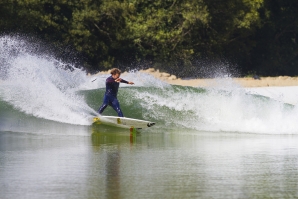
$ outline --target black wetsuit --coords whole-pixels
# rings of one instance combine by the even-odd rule
[[[106,90],[104,98],[103,103],[99,109],[98,111],[101,115],[102,113],[108,105],[112,106],[115,111],[117,112],[119,117],[123,117],[123,114],[120,108],[119,102],[118,101],[117,96],[119,85],[119,83],[115,81],[115,79],[111,76],[106,79]],[[124,83],[129,83],[123,79],[119,82]]]

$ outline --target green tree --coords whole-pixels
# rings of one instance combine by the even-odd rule
[[[166,66],[177,63],[180,61],[189,61],[194,53],[192,35],[198,35],[193,31],[207,25],[210,18],[205,3],[201,0],[193,1],[195,0],[186,0],[182,1],[176,0],[157,0],[159,1],[132,0],[130,3],[130,12],[127,21],[127,29],[129,30],[128,39],[132,41],[133,46],[130,48],[135,48],[138,53],[137,55],[139,59],[148,59],[153,60],[158,63],[162,63]]]
[[[265,0],[265,6],[260,13],[262,13],[263,25],[257,33],[254,39],[256,40],[257,44],[255,48],[252,53],[253,65],[252,64],[251,69],[262,75],[270,75],[274,76],[279,75],[298,75],[298,69],[297,67],[298,63],[298,47],[297,42],[298,28],[298,2],[294,0],[277,0],[273,1]]]
[[[252,37],[261,25],[261,21],[259,13],[259,9],[263,6],[263,0],[230,0],[224,1],[210,0],[206,2],[210,15],[212,19],[208,26],[207,30],[203,31],[204,35],[203,39],[205,45],[198,46],[202,49],[210,56],[222,56],[226,57],[230,59],[237,59],[234,61],[244,60],[245,62],[249,61],[251,51],[255,45],[255,42]],[[199,51],[201,49],[196,49]],[[194,40],[197,38],[193,38]]]
[[[103,0],[4,0],[0,1],[0,31],[4,33],[17,32],[34,34],[48,42],[60,47],[68,46],[81,53],[85,59],[85,66],[89,69],[100,70],[123,65],[130,62],[148,60],[156,67],[173,72],[199,68],[196,61],[207,57],[214,61],[224,57],[239,64],[244,73],[251,71],[266,75],[289,74],[298,74],[297,64],[298,64],[297,30],[298,20],[297,14],[298,4],[295,0],[229,0],[223,1],[209,0],[119,0],[115,1]]]
[[[96,65],[93,67],[104,69],[111,68],[115,62],[115,59],[119,58],[124,55],[122,53],[126,47],[123,43],[126,35],[125,30],[126,23],[125,22],[125,18],[129,4],[118,1],[107,1],[109,0],[95,1],[87,0],[82,2],[80,6],[73,11],[73,19],[69,31],[70,38],[77,50],[82,51],[89,59],[91,63]]]

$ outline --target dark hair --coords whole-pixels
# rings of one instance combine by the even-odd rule
[[[117,74],[121,74],[121,70],[117,68],[113,68],[112,70],[111,68],[110,74],[114,75]]]

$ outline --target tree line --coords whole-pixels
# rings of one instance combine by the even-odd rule
[[[298,0],[227,0],[223,1],[217,0],[0,0],[0,32],[4,34],[17,33],[38,35],[41,39],[53,45],[61,47],[65,46],[73,48],[84,60],[84,67],[89,71],[105,70],[114,67],[126,67],[140,64],[144,67],[155,67],[175,74],[179,76],[188,76],[203,67],[208,67],[207,60],[214,62],[224,60],[237,65],[241,75],[257,74],[266,76],[285,75],[298,75],[298,48],[297,44],[298,22]]]

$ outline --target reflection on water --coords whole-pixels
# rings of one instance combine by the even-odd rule
[[[95,153],[100,153],[103,147],[107,150],[105,153],[106,158],[105,159],[104,169],[105,171],[105,183],[106,183],[105,187],[98,186],[102,189],[106,191],[105,198],[121,198],[120,191],[120,149],[119,144],[125,144],[130,142],[132,145],[134,141],[137,134],[130,133],[128,129],[121,129],[112,127],[108,127],[103,125],[94,125],[92,129],[92,133],[91,137],[93,149]],[[96,193],[93,195],[89,195],[89,198],[96,197]],[[114,147],[107,147],[107,145],[111,145]],[[97,166],[97,163],[93,164]]]
[[[125,143],[129,141],[132,144],[136,142],[136,137],[140,135],[140,131],[136,131],[135,129],[126,129],[109,126],[103,125],[93,125],[92,128],[92,136],[91,134],[92,143],[94,146],[98,146],[102,144],[116,144]]]
[[[79,136],[71,135],[60,135],[61,127],[59,127],[59,134],[31,134],[7,132],[0,132],[0,198],[124,198],[274,198],[298,198],[298,144],[297,146],[298,136],[287,136],[244,134],[201,132],[143,132],[136,134],[132,134],[127,130],[104,127],[99,128],[91,127],[86,130],[82,137],[81,128]]]

